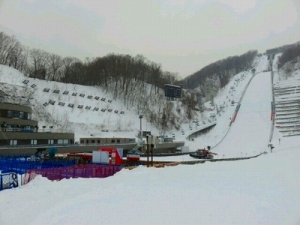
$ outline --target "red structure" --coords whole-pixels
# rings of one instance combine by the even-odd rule
[[[114,148],[106,147],[101,147],[103,148],[99,148],[96,150],[101,151],[108,152],[110,157],[109,164],[112,165],[122,165],[122,161],[123,149]]]

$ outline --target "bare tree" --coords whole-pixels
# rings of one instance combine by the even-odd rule
[[[62,71],[63,61],[62,57],[56,54],[49,54],[48,57],[46,57],[48,65],[49,71],[47,75],[46,79],[52,81],[60,81],[60,80],[62,76]]]
[[[9,64],[10,59],[12,59],[14,54],[16,55],[18,51],[19,50],[17,50],[20,45],[20,43],[16,40],[14,36],[11,37],[7,35],[2,32],[0,32],[0,63],[5,65],[9,65]]]
[[[48,56],[48,53],[44,51],[37,49],[32,49],[30,52],[30,71],[29,73],[30,77],[42,79],[46,79],[47,73],[47,66],[46,64]]]

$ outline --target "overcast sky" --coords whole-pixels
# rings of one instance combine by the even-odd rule
[[[300,41],[300,0],[0,0],[0,30],[10,35],[15,35],[21,43],[32,48],[38,48],[64,56],[74,56],[79,58],[103,56],[109,53],[128,54],[134,56],[140,53],[150,60],[162,65],[162,69],[171,72],[178,72],[180,78],[190,75],[210,63],[229,56],[241,54],[252,49],[262,52],[269,48]]]

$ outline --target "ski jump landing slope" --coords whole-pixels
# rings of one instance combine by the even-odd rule
[[[256,74],[246,91],[236,118],[234,123],[232,123],[230,130],[225,139],[217,146],[212,150],[218,154],[217,158],[243,157],[256,155],[266,150],[269,142],[269,138],[272,125],[271,116],[272,87],[271,86],[271,72],[263,72]]]

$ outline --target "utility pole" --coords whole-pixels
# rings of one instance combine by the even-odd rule
[[[142,138],[142,121],[143,115],[141,115],[139,116],[140,122],[140,136],[139,134],[141,140]]]

